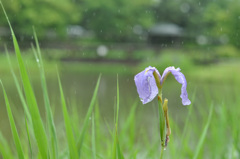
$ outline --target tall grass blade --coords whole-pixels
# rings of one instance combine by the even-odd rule
[[[43,91],[44,102],[45,108],[47,115],[48,126],[50,130],[49,130],[51,142],[51,146],[52,150],[51,157],[53,159],[58,158],[58,146],[57,142],[56,129],[55,129],[53,117],[51,109],[49,97],[47,87],[44,68],[43,62],[39,45],[36,33],[34,27],[33,30],[35,41],[37,48],[37,54],[35,50],[33,51],[35,55],[36,59],[36,60],[38,63],[39,68],[40,72],[41,79],[41,83]]]
[[[95,123],[94,112],[92,115],[92,159],[96,159],[96,146],[95,139],[96,141],[95,136]]]
[[[7,57],[11,72],[12,76],[13,76],[14,82],[16,86],[20,99],[24,109],[24,112],[27,118],[30,123],[30,125],[32,125],[32,121],[30,113],[25,99],[22,91],[20,87],[19,81],[18,80],[13,70],[11,61],[9,55],[7,48],[5,46],[5,50]]]
[[[117,98],[116,102],[117,101],[116,105],[117,109],[116,112],[115,127],[115,135],[114,139],[113,148],[112,158],[115,159],[116,159],[116,154],[118,158],[118,159],[122,159],[124,158],[121,151],[119,142],[118,137],[118,122],[119,118],[118,120],[119,116],[119,97],[120,99],[119,94],[119,87],[118,76],[117,79]]]
[[[120,146],[118,139],[117,137],[117,147],[118,155],[118,159],[124,159],[124,157],[121,151]]]
[[[96,102],[97,96],[98,91],[101,77],[101,76],[100,74],[94,91],[90,104],[90,105],[87,112],[86,116],[84,120],[83,127],[81,131],[80,136],[77,142],[77,147],[79,155],[80,157],[81,155],[81,151],[84,138],[86,131],[87,125],[88,127],[89,119],[93,110],[94,106]]]
[[[138,103],[137,99],[132,106],[132,107],[128,116],[128,117],[124,123],[121,133],[124,135],[125,134],[129,134],[130,139],[129,144],[130,149],[133,149],[134,145],[135,133],[135,114],[137,113],[135,113]]]
[[[10,28],[13,40],[14,47],[18,62],[22,80],[25,94],[27,103],[29,107],[30,113],[32,118],[33,126],[35,137],[37,141],[38,147],[41,154],[41,157],[47,159],[48,157],[48,146],[47,137],[44,128],[43,123],[41,119],[40,113],[38,108],[35,96],[32,88],[30,82],[25,66],[23,61],[18,43],[11,25],[2,3],[1,4],[1,5],[8,23]]]
[[[193,103],[189,106],[188,114],[184,125],[183,133],[181,139],[181,143],[182,143],[184,138],[186,134],[190,119],[190,117],[192,113],[193,108],[192,108],[195,101],[196,93],[196,89],[193,94],[191,102]]]
[[[118,125],[119,113],[119,98],[120,100],[119,93],[119,86],[118,75],[117,77],[117,108],[116,121],[116,126],[118,129]]]
[[[24,154],[22,148],[21,142],[17,131],[14,119],[12,113],[9,102],[6,92],[3,85],[1,81],[0,82],[2,86],[4,96],[5,100],[5,102],[6,106],[9,119],[11,129],[13,137],[17,152],[18,156],[19,159],[24,159]]]
[[[25,118],[25,124],[27,133],[28,141],[30,152],[30,159],[34,158],[33,157],[32,153],[33,154],[32,152],[32,148],[30,136],[28,125],[28,123],[26,117]]]
[[[80,158],[78,156],[76,145],[76,143],[74,137],[72,128],[71,127],[71,123],[69,115],[67,110],[66,103],[64,95],[62,88],[62,87],[59,75],[58,74],[58,78],[60,91],[62,106],[62,109],[64,118],[66,133],[69,149],[70,158],[72,159],[76,159]]]
[[[3,158],[6,159],[13,159],[12,153],[10,148],[7,142],[2,135],[0,131],[0,153],[1,153]],[[1,154],[0,157],[1,159]]]
[[[213,104],[212,102],[210,109],[210,111],[208,117],[207,122],[202,133],[201,137],[199,141],[195,152],[194,155],[193,159],[197,159],[200,151],[203,146],[203,144],[207,134],[208,128],[210,124],[212,116],[213,110]]]
[[[185,122],[182,135],[181,136],[180,145],[177,149],[176,155],[177,154],[179,154],[182,150],[184,148],[183,144],[184,146],[187,140],[186,141],[186,136],[187,130],[190,120],[190,118],[192,114],[193,106],[195,101],[196,95],[196,89],[195,89],[192,96],[191,105],[189,105],[189,108],[187,116]]]

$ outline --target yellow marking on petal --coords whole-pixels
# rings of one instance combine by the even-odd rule
[[[149,69],[146,69],[145,74],[151,69],[147,68]]]
[[[159,90],[160,88],[161,90],[162,85],[161,87],[160,80],[159,76],[156,71],[154,71],[153,73],[154,79],[155,77],[156,84]]]

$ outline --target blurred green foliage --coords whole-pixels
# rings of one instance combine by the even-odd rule
[[[15,30],[17,36],[32,37],[32,26],[35,26],[39,37],[45,40],[53,34],[62,37],[66,37],[67,27],[73,25],[79,25],[88,30],[93,31],[98,40],[121,42],[137,41],[145,38],[150,27],[159,22],[168,22],[177,24],[185,29],[186,36],[193,37],[203,35],[207,37],[211,43],[229,43],[239,47],[240,25],[240,9],[239,11],[240,3],[236,0],[228,0],[210,1],[204,0],[200,1],[192,0],[180,0],[176,1],[158,0],[153,1],[135,0],[130,1],[126,0],[118,0],[114,1],[110,0],[100,0],[96,1],[92,0],[61,0],[57,1],[49,0],[38,0],[34,1],[28,0],[3,0],[4,5]],[[0,16],[0,26],[7,26],[7,23],[2,13]]]
[[[104,40],[112,40],[114,39],[120,41],[126,41],[132,39],[133,33],[133,27],[136,25],[140,25],[145,28],[151,26],[153,23],[153,18],[154,18],[150,9],[151,3],[147,1],[141,0],[118,0],[114,1],[110,0],[97,0],[99,1],[91,0],[81,0],[81,5],[82,3],[84,7],[83,16],[83,21],[80,23],[87,28],[94,30],[97,36]]]
[[[10,20],[13,26],[15,31],[18,36],[23,35],[32,37],[33,33],[32,32],[32,26],[36,26],[39,37],[43,37],[44,36],[51,31],[58,33],[58,35],[64,35],[65,33],[66,26],[72,23],[78,23],[81,19],[81,14],[78,7],[73,4],[71,0],[61,0],[57,1],[49,0],[39,0],[35,1],[27,0],[2,0]],[[7,27],[7,22],[5,19],[4,14],[0,14],[0,25],[3,25]]]

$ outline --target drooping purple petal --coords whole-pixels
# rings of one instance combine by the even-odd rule
[[[143,104],[145,104],[153,100],[156,96],[158,93],[158,87],[157,87],[155,79],[153,75],[153,72],[156,71],[159,76],[160,80],[161,79],[160,75],[157,69],[154,67],[149,66],[148,68],[147,68],[143,71],[137,74],[134,78],[137,89],[137,91],[141,100]]]
[[[165,79],[170,72],[171,72],[177,81],[181,84],[182,84],[181,90],[181,94],[180,96],[182,99],[182,104],[185,105],[190,105],[191,103],[191,102],[188,98],[188,94],[186,89],[187,87],[187,82],[185,76],[180,72],[180,68],[176,68],[175,70],[175,67],[171,66],[172,67],[168,67],[165,69],[161,78],[161,85]]]

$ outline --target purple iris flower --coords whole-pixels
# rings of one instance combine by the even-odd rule
[[[161,87],[163,83],[169,73],[172,73],[176,80],[181,84],[182,84],[180,97],[182,98],[182,104],[185,105],[189,105],[192,103],[191,102],[188,98],[188,94],[186,90],[187,84],[187,82],[185,76],[180,72],[180,68],[176,68],[172,66],[166,68],[161,76],[157,69],[154,67],[149,66],[143,71],[137,74],[134,78],[137,89],[137,91],[141,100],[143,104],[145,104],[151,101],[155,98],[158,93],[158,89],[153,73],[155,70],[158,75],[160,80],[160,83]]]

